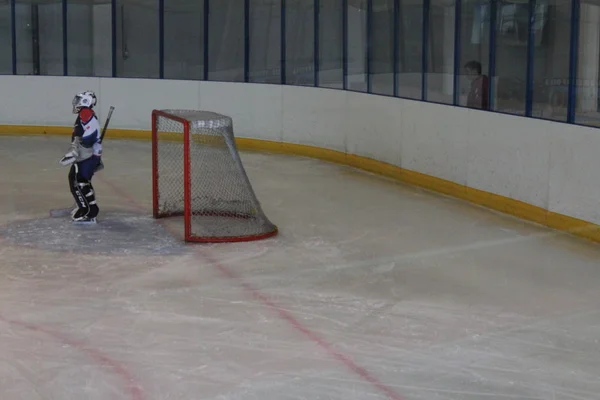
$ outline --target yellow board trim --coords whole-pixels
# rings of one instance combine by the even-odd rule
[[[526,203],[499,195],[468,187],[457,183],[406,169],[365,157],[343,153],[343,152],[306,145],[245,138],[236,138],[236,144],[240,149],[272,152],[276,153],[308,157],[345,165],[360,169],[390,178],[401,182],[420,187],[457,198],[507,214],[596,242],[600,242],[600,225],[554,212]],[[0,135],[71,135],[72,127],[48,126],[0,125]],[[111,129],[109,133],[110,138],[142,140],[150,140],[152,132],[141,130]]]

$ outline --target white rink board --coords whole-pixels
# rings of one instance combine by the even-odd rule
[[[351,120],[347,106],[348,97],[346,92],[330,89],[283,86],[283,111],[281,115],[283,128],[282,137],[284,142],[315,146],[339,151],[347,152],[347,141],[350,129],[359,129],[359,126],[349,127],[355,120]]]
[[[402,167],[411,170],[451,181],[463,185],[467,185],[469,131],[468,118],[472,117],[467,109],[450,107],[445,105],[424,103],[405,100],[400,100],[402,107]]]
[[[549,132],[565,125],[550,122],[494,113],[484,114],[472,110],[468,118],[469,128],[467,151],[467,186],[525,202],[546,209],[548,205],[549,171]]]
[[[72,126],[74,118],[71,112],[71,101],[75,92],[88,89],[96,91],[99,97],[99,116],[103,120],[109,104],[117,107],[111,126],[115,128],[149,130],[151,110],[157,108],[202,108],[233,116],[237,136],[317,146],[372,158],[415,171],[532,204],[558,213],[600,224],[600,132],[596,129],[409,100],[328,89],[257,84],[105,78],[8,76],[0,76],[4,95],[0,101],[0,122],[6,125]]]

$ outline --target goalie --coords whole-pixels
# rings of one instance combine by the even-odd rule
[[[97,102],[96,95],[89,90],[75,95],[73,102],[73,113],[77,115],[71,140],[71,148],[59,162],[64,166],[71,166],[68,177],[70,189],[78,208],[72,212],[72,221],[80,223],[96,223],[96,218],[99,212],[99,208],[96,202],[95,193],[91,181],[95,172],[103,168],[101,158],[102,152],[100,124],[93,109]]]

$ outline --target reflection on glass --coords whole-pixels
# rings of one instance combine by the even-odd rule
[[[442,0],[431,0],[430,4],[429,39],[428,47],[429,53],[427,72],[427,100],[435,102],[452,104],[454,91],[454,75],[455,7],[454,2]]]
[[[164,77],[168,79],[197,80],[202,80],[204,76],[204,0],[189,1],[171,0],[164,0]]]
[[[461,22],[460,65],[458,85],[459,105],[485,110],[489,110],[489,102],[490,84],[489,73],[490,19],[486,13],[489,8],[490,2],[477,0],[463,0],[461,10]]]
[[[495,56],[496,63],[495,70],[495,76],[491,77],[492,81],[494,97],[492,101],[492,109],[513,114],[524,115],[526,106],[526,93],[527,59],[529,9],[527,3],[507,2],[498,5],[496,19],[496,37]],[[490,19],[491,8],[488,6],[481,10],[485,18]]]
[[[581,124],[600,127],[599,75],[600,67],[600,3],[588,0],[580,3],[579,49],[577,59],[576,101],[575,122]]]
[[[77,1],[70,0],[67,4],[67,50],[68,75],[75,76],[90,76],[94,75],[94,37],[97,32],[93,29],[94,25],[94,18],[98,19],[101,16],[94,17],[94,9],[95,5],[91,2],[87,4],[83,4]],[[110,47],[110,29],[106,29],[108,44]],[[110,66],[112,51],[108,53],[108,65]],[[108,13],[109,18],[107,22],[110,28],[110,10]]]
[[[62,1],[56,0],[51,2],[32,5],[33,10],[32,19],[35,19],[34,23],[37,24],[39,43],[39,71],[40,75],[64,75],[64,70],[63,63],[64,59],[63,54],[63,22]]]
[[[371,75],[371,92],[377,94],[394,95],[394,89],[394,0],[372,0],[372,13],[370,25],[371,29],[371,49],[370,66],[369,71]]]
[[[158,23],[159,19],[158,2],[133,2],[125,0],[117,0],[117,76],[122,77],[151,78],[158,78],[160,65],[159,54],[159,32]]]
[[[537,4],[534,27],[535,43],[534,53],[533,95],[532,116],[561,121],[567,121],[570,39],[571,17],[571,0],[550,0],[550,4],[537,0]],[[553,12],[549,14],[549,8],[552,8]]]
[[[77,0],[68,0],[67,9],[67,49],[68,75],[77,76],[112,76],[112,41],[111,18],[111,4],[101,0],[90,1],[83,3]]]
[[[280,63],[281,55],[280,49],[281,43],[281,0],[250,0],[249,26],[250,38],[249,61],[249,78],[250,82],[257,82],[278,84],[281,83],[281,67]]]
[[[314,1],[295,1],[287,3],[286,12],[286,84],[295,85],[314,85]]]
[[[63,45],[62,2],[58,0],[54,0],[41,4],[26,2],[16,2],[15,7],[15,18],[17,61],[17,73],[29,75],[63,75]]]
[[[423,7],[422,2],[415,2],[408,0],[400,0],[399,3],[400,8],[399,12],[398,29],[398,76],[397,80],[398,88],[398,96],[407,98],[422,99],[422,78],[423,18]]]
[[[33,17],[34,13],[32,12],[35,7],[31,4],[15,3],[15,18],[17,65],[17,74],[27,75],[40,74],[39,55],[39,32],[36,21]]]
[[[0,74],[12,74],[12,40],[11,9],[10,2],[5,4],[0,4]]]
[[[319,14],[319,53],[318,68],[319,72],[318,77],[319,81],[317,86],[342,89],[344,80],[343,73],[343,0],[321,0]]]
[[[220,81],[229,81],[244,82],[245,37],[245,14],[244,0],[211,0],[210,5],[209,28],[209,80]]]
[[[350,90],[365,92],[367,91],[367,13],[367,0],[354,0],[348,2],[347,23],[348,29],[346,43],[348,52],[347,57],[347,89]]]

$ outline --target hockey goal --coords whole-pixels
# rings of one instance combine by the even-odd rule
[[[212,112],[191,110],[153,110],[152,115],[153,203],[153,214],[155,218],[175,216],[184,216],[185,242],[233,242],[257,240],[277,235],[277,228],[265,215],[255,194],[242,163],[235,144],[232,118]]]

